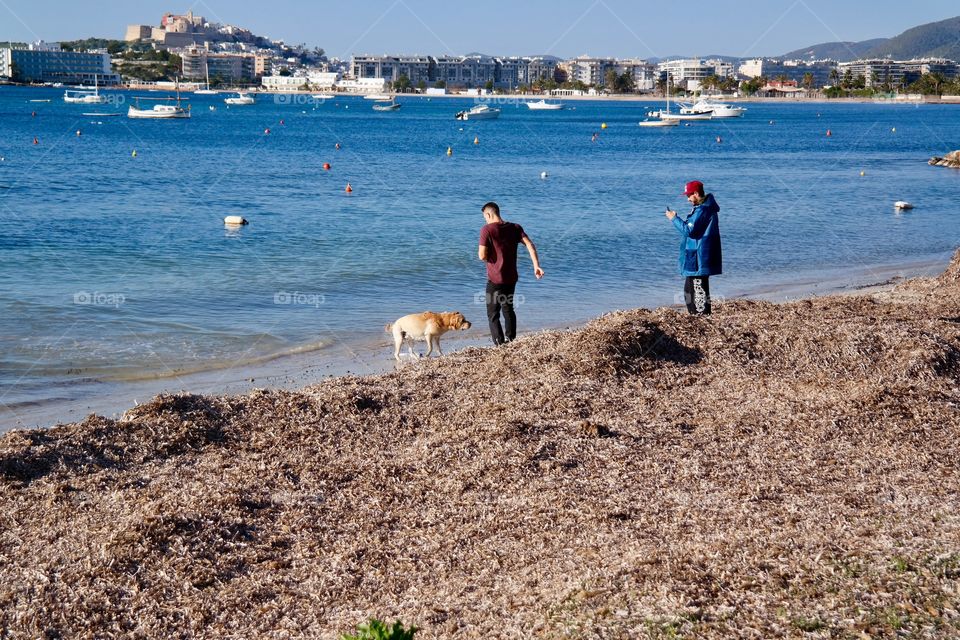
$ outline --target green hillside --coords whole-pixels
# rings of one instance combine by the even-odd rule
[[[867,57],[889,57],[900,60],[918,58],[946,58],[954,60],[960,60],[960,16],[949,19],[912,28],[895,37],[888,40],[873,48],[867,53]]]

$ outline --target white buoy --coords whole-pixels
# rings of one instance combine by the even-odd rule
[[[543,179],[547,179],[549,174],[545,171],[542,171],[540,174],[540,178]]]
[[[893,206],[898,210],[907,210],[915,208],[911,203],[904,201],[896,201]]]
[[[238,226],[247,225],[248,221],[241,216],[237,215],[233,215],[224,217],[224,224],[230,226]]]

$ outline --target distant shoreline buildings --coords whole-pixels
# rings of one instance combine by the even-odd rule
[[[128,24],[125,34],[126,45],[140,52],[154,50],[180,57],[180,77],[187,81],[211,81],[260,86],[269,91],[323,90],[376,91],[397,87],[421,91],[434,88],[503,90],[514,91],[525,88],[577,91],[609,89],[613,79],[618,90],[645,94],[669,87],[693,92],[704,87],[735,87],[740,83],[765,78],[767,87],[786,92],[818,90],[859,78],[861,88],[904,89],[925,74],[936,73],[948,81],[960,77],[960,67],[955,61],[939,59],[907,60],[808,61],[761,58],[739,61],[691,58],[654,61],[587,56],[565,59],[550,56],[430,55],[353,55],[349,61],[326,58],[322,49],[307,50],[304,45],[291,47],[238,26],[213,23],[190,11],[184,14],[164,13],[158,25]],[[117,85],[122,79],[114,68],[124,71],[130,60],[119,56],[112,60],[107,51],[65,51],[56,43],[39,42],[32,45],[0,47],[0,79],[22,82]]]

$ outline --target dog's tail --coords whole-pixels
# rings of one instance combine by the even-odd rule
[[[392,333],[393,329],[393,324],[391,323],[385,325],[385,332],[388,333]]]

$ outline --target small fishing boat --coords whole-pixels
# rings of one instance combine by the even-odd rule
[[[63,98],[64,102],[68,103],[87,104],[103,104],[107,102],[107,96],[100,95],[98,89],[98,83],[95,75],[95,86],[93,90],[65,90]]]
[[[657,119],[655,120],[646,120],[638,122],[638,126],[643,127],[664,127],[679,126],[679,120],[673,119]]]
[[[191,117],[190,108],[189,104],[184,110],[181,104],[182,101],[187,99],[181,99],[178,91],[176,98],[152,98],[134,97],[134,104],[129,107],[127,115],[129,118],[140,119],[187,119]],[[149,109],[144,109],[140,107],[140,100],[167,102],[174,102],[174,104],[157,104]]]

